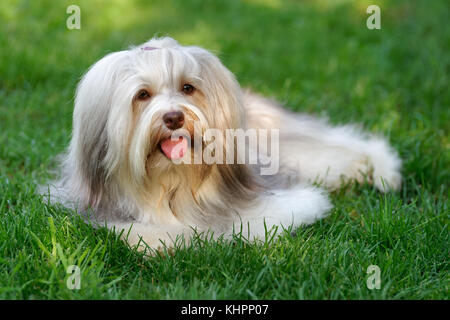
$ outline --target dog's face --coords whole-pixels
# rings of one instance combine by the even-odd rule
[[[87,183],[89,190],[89,201],[91,205],[97,202],[109,180],[114,179],[122,186],[123,191],[144,188],[153,180],[163,175],[167,178],[172,172],[187,175],[187,170],[199,170],[190,174],[197,179],[208,170],[207,165],[202,165],[189,169],[185,166],[175,165],[172,161],[194,156],[193,143],[194,139],[202,139],[202,134],[205,129],[214,128],[221,130],[239,128],[243,126],[244,119],[240,87],[234,77],[215,56],[203,49],[196,47],[183,47],[171,38],[153,39],[141,46],[108,55],[93,65],[83,78],[77,90],[73,123],[73,132],[69,158],[75,161],[73,166]],[[172,138],[174,133],[180,137],[176,139]]]

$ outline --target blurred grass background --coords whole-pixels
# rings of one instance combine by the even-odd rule
[[[213,1],[178,0],[1,1],[0,9],[0,297],[5,298],[401,298],[448,298],[448,235],[449,130],[450,98],[448,81],[450,61],[449,1],[443,0],[388,1],[342,0],[219,0]],[[144,259],[104,230],[94,230],[66,212],[43,203],[35,193],[36,186],[49,178],[49,169],[55,167],[54,157],[66,147],[70,139],[74,89],[79,79],[88,67],[104,55],[145,41],[155,35],[170,35],[182,43],[202,46],[216,53],[244,86],[277,99],[291,109],[329,117],[332,123],[359,122],[369,130],[387,135],[404,160],[402,192],[396,194],[380,195],[369,186],[358,186],[332,195],[336,207],[330,218],[312,227],[300,230],[295,238],[285,237],[278,243],[263,248],[238,241],[232,246],[225,243],[207,243],[202,250],[184,249],[173,257]],[[64,265],[71,261],[81,263],[85,286],[79,291],[67,290]],[[380,264],[383,274],[382,290],[370,291],[365,286],[365,268],[371,264]],[[371,3],[381,6],[381,30],[368,30],[366,9]],[[81,7],[81,30],[68,30],[66,9],[71,3]]]

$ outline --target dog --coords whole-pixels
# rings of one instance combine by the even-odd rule
[[[153,38],[141,45],[107,55],[94,64],[81,79],[76,91],[71,142],[61,162],[59,176],[45,189],[50,201],[75,210],[91,220],[121,233],[131,246],[154,249],[174,246],[180,237],[187,242],[196,233],[209,232],[214,235],[229,237],[238,232],[254,240],[266,238],[269,229],[277,234],[288,229],[310,224],[326,216],[333,207],[326,193],[349,181],[370,182],[381,191],[398,190],[401,184],[401,159],[384,138],[366,133],[354,126],[332,126],[324,120],[286,110],[273,101],[241,88],[235,77],[215,55],[200,47],[181,45],[170,37]],[[228,161],[191,161],[208,147],[207,130],[217,133],[212,158],[220,154]],[[277,156],[271,173],[262,175],[265,157],[251,163],[245,158],[268,151]],[[241,140],[246,153],[238,150],[237,136],[225,140],[225,132],[251,132]],[[252,147],[248,140],[255,137],[270,143]],[[276,139],[268,139],[271,132]]]

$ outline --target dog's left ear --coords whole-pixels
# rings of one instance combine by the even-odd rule
[[[210,119],[212,123],[211,127],[221,130],[225,135],[226,129],[242,129],[246,127],[245,112],[243,104],[243,99],[242,90],[234,75],[224,66],[218,58],[206,50],[198,47],[189,47],[188,50],[200,64],[201,70],[201,77],[206,88],[205,94],[210,105],[208,111],[213,113]],[[229,150],[233,150],[234,164],[218,164],[217,167],[219,175],[216,182],[219,186],[221,194],[231,202],[236,202],[243,201],[244,203],[253,200],[257,195],[256,190],[262,190],[257,178],[249,167],[244,164],[237,164],[237,152],[235,140],[228,140],[224,135],[223,141],[231,144],[227,146],[223,145],[223,153],[227,158]]]
[[[203,48],[195,47],[188,47],[189,54],[192,54],[199,63],[201,68],[201,77],[206,88],[205,93],[208,101],[212,107],[208,109],[212,114],[210,119],[213,128],[224,129],[229,129],[242,128],[245,122],[245,116],[243,104],[242,92],[240,86],[235,77],[221,62],[218,58]]]

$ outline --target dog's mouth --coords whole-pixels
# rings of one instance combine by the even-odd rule
[[[177,138],[179,139],[172,139],[171,137],[161,140],[159,144],[159,147],[161,151],[168,159],[173,160],[181,159],[187,153],[189,145],[188,139],[183,136],[181,136]]]

